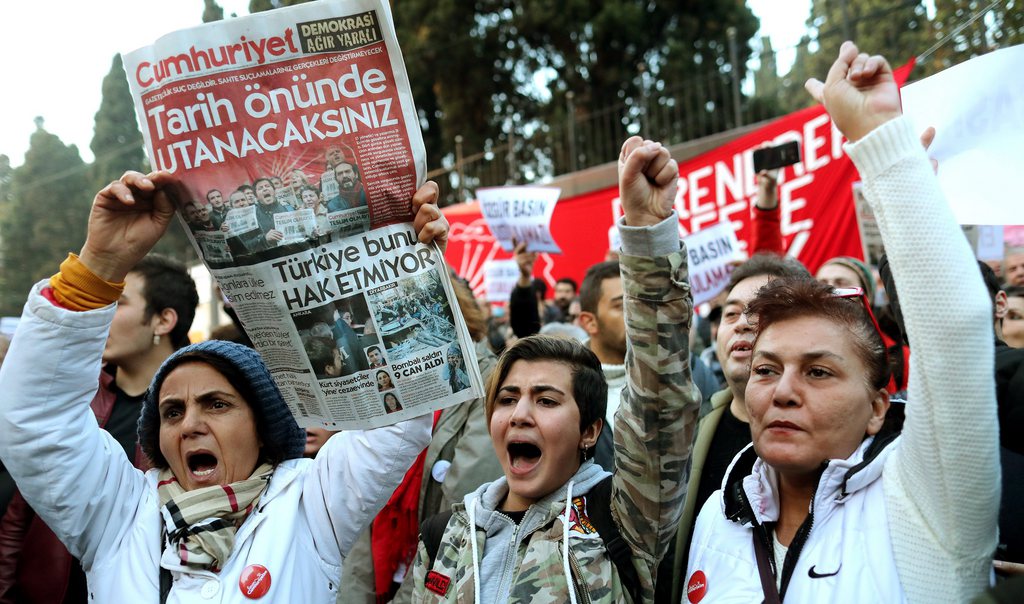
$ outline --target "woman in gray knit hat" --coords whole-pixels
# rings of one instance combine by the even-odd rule
[[[0,377],[0,456],[29,503],[80,561],[88,577],[91,602],[242,602],[257,598],[264,602],[335,602],[341,563],[356,538],[384,505],[414,459],[430,439],[430,415],[374,430],[345,432],[331,439],[313,460],[302,458],[305,439],[257,352],[232,343],[212,341],[183,348],[169,358],[157,372],[145,398],[139,424],[140,443],[155,467],[144,475],[133,467],[110,436],[98,428],[88,406],[96,386],[104,344],[126,274],[163,235],[173,216],[177,183],[169,172],[129,173],[97,193],[90,216],[87,240],[80,257],[71,256],[52,279],[36,285],[26,305],[16,338]],[[413,195],[414,223],[420,241],[446,244],[447,222],[436,207],[437,185],[428,182]]]

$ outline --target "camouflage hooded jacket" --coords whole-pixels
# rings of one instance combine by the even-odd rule
[[[643,602],[653,602],[655,572],[678,524],[686,489],[688,463],[701,396],[691,380],[688,358],[688,338],[692,317],[692,303],[687,276],[685,249],[656,257],[621,256],[628,352],[626,357],[627,381],[615,419],[615,467],[611,496],[612,516],[629,548],[641,582]],[[564,486],[554,494],[534,505],[514,532],[498,586],[481,585],[481,603],[506,602],[513,604],[563,604],[570,601],[568,589],[575,589],[577,603],[630,602],[604,544],[586,517],[586,497],[574,492],[570,508],[569,559],[571,581],[565,576],[562,547],[566,503]],[[468,538],[469,515],[464,504],[459,504],[447,525],[436,556],[431,562],[422,541],[413,568],[413,602],[473,602],[475,582],[472,545]],[[488,533],[478,510],[474,532],[478,555],[483,555]],[[598,469],[588,462],[576,475],[585,485],[593,483],[579,474]]]

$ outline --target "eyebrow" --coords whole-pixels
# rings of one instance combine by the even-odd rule
[[[537,394],[547,392],[555,392],[564,396],[565,392],[555,386],[543,384],[538,384],[540,385],[533,386],[530,390],[532,394]],[[499,390],[499,394],[505,392],[516,394],[520,394],[523,390],[517,386],[502,386]]]
[[[195,397],[198,402],[205,402],[216,399],[229,399],[233,401],[239,397],[228,392],[214,389],[204,392]],[[179,397],[169,396],[159,401],[158,407],[162,407],[166,404],[181,404],[185,401]]]
[[[844,360],[844,357],[829,351],[820,350],[816,351],[813,350],[802,353],[799,358],[804,361],[811,361],[825,358],[829,358],[837,360]],[[756,351],[753,355],[754,358],[762,357],[775,362],[781,362],[781,357],[771,351]]]

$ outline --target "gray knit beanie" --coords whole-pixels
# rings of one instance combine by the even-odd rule
[[[297,424],[264,362],[255,350],[236,343],[218,340],[211,340],[182,348],[166,359],[154,376],[144,398],[138,425],[139,445],[155,467],[166,468],[169,464],[161,453],[159,440],[160,422],[158,407],[159,394],[163,381],[174,368],[187,362],[209,362],[210,358],[221,360],[237,370],[241,383],[226,376],[250,406],[256,420],[258,435],[262,442],[261,460],[275,464],[286,459],[303,457],[306,438],[305,432]]]

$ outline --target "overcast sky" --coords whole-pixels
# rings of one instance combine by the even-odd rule
[[[200,24],[203,0],[19,0],[6,2],[0,12],[0,56],[4,57],[3,79],[5,92],[0,98],[0,154],[7,154],[15,167],[23,163],[36,116],[44,117],[46,130],[58,136],[66,143],[75,143],[85,162],[93,160],[89,145],[93,135],[94,116],[100,105],[102,79],[109,71],[114,54],[133,50],[152,42],[165,33]],[[795,45],[803,33],[810,0],[748,0],[748,5],[761,19],[762,32],[771,35],[775,49],[786,49]],[[226,14],[247,14],[248,0],[218,0]],[[793,59],[780,53],[779,65],[788,65]]]

